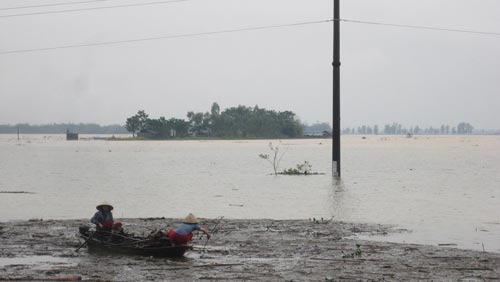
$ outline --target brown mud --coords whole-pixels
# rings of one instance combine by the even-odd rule
[[[21,221],[0,223],[0,281],[34,281],[74,279],[79,276],[85,281],[277,281],[500,281],[500,254],[473,251],[450,248],[356,240],[355,235],[381,235],[398,231],[382,225],[357,224],[329,221],[287,220],[224,220],[220,222],[213,237],[205,247],[206,239],[195,236],[194,249],[181,259],[173,259],[93,253],[84,248],[75,253],[75,249],[83,242],[77,235],[77,228],[88,221],[78,220],[54,221]],[[177,226],[177,219],[123,219],[125,230],[142,236],[156,228]],[[201,221],[208,229],[215,225],[216,219]]]

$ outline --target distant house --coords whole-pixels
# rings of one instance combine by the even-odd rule
[[[324,131],[320,134],[304,134],[303,136],[307,138],[327,138],[331,137],[331,133],[327,131]]]
[[[147,139],[167,139],[171,137],[176,137],[177,135],[177,133],[175,129],[169,129],[168,131],[162,132],[157,131],[148,129],[145,129],[140,132],[137,133],[137,137]]]
[[[146,139],[159,139],[161,136],[162,135],[158,132],[151,130],[146,129],[139,132],[137,133],[137,137],[143,138]]]
[[[66,136],[66,140],[77,140],[79,139],[78,134],[79,133],[72,133],[68,130],[70,129],[67,129]]]
[[[192,137],[209,137],[212,135],[212,131],[209,129],[202,129],[196,130],[188,129],[188,135]],[[243,133],[239,132],[238,133],[237,135],[241,135]]]

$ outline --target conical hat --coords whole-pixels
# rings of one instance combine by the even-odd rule
[[[101,207],[105,206],[109,206],[111,211],[112,209],[113,211],[113,207],[109,202],[105,201],[96,206],[96,210],[97,208],[98,210],[102,208]]]
[[[192,224],[198,224],[199,222],[199,220],[191,213],[189,213],[185,218],[183,221],[183,223]]]

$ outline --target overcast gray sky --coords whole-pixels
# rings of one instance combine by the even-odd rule
[[[296,112],[304,122],[331,121],[332,23],[321,23],[312,25],[214,35],[26,53],[0,55],[0,123],[96,122],[101,124],[122,123],[141,108],[154,117],[185,117],[187,110],[206,111],[215,100],[224,108],[241,104]],[[341,113],[342,127],[397,122],[407,125],[429,126],[469,121],[477,128],[500,129],[500,36],[491,36],[342,23]],[[10,14],[150,2],[146,0],[108,0],[98,3],[0,11],[0,51],[36,48],[202,32],[328,19],[332,18],[332,0],[195,0],[168,4],[16,17],[1,17]],[[341,0],[341,17],[348,19],[500,32],[500,0]],[[66,2],[69,0],[2,0],[0,8]]]

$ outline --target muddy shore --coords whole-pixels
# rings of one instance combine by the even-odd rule
[[[451,248],[357,240],[352,236],[361,235],[380,235],[398,231],[382,225],[356,224],[331,221],[285,220],[227,220],[223,219],[212,239],[205,245],[206,240],[195,235],[194,249],[181,259],[172,259],[90,253],[85,248],[75,253],[75,248],[83,242],[77,235],[79,225],[87,224],[87,220],[45,221],[21,221],[0,223],[0,281],[40,281],[65,277],[80,277],[86,281],[303,281],[500,281],[500,254],[463,250]],[[128,232],[144,235],[156,228],[175,227],[178,221],[174,219],[122,219]],[[201,222],[209,228],[215,224],[215,218]]]

